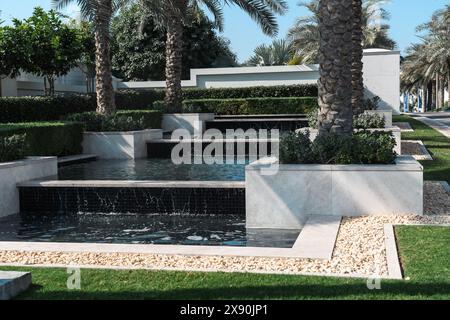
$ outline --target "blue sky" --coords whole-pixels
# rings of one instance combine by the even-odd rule
[[[399,49],[404,50],[413,42],[417,41],[415,30],[417,25],[427,21],[435,10],[443,8],[445,4],[450,4],[450,0],[392,0],[392,2],[384,7],[391,13],[391,37],[398,43]],[[261,43],[270,43],[272,39],[263,35],[258,27],[247,15],[243,13],[236,7],[227,7],[225,10],[225,25],[224,36],[228,38],[231,42],[232,48],[241,62],[245,60],[251,55],[254,48]],[[8,23],[12,17],[25,18],[30,15],[34,7],[39,5],[47,9],[51,9],[51,0],[0,0],[0,9],[1,13],[0,18]],[[297,18],[308,13],[297,6],[298,0],[287,0],[289,7],[289,12],[285,15],[278,18],[280,28],[279,37],[284,37],[287,31]],[[76,6],[70,6],[66,13],[76,15],[77,10]]]

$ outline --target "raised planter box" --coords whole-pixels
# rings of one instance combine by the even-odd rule
[[[287,165],[283,164],[276,166],[277,160],[273,158],[265,158],[246,166],[246,219],[248,228],[270,228],[297,229],[302,227],[309,215],[355,216],[374,215],[423,214],[423,167],[410,156],[399,156],[394,165]],[[267,166],[272,166],[274,170],[272,175],[267,175]]]
[[[148,130],[124,132],[85,132],[83,139],[83,154],[95,154],[100,159],[137,159],[147,157],[147,142],[156,139],[162,139],[163,133],[163,129],[146,129]]]
[[[391,126],[393,127],[380,128],[372,129],[368,129],[368,131],[372,132],[379,131],[392,132],[392,136],[394,137],[396,144],[394,148],[392,149],[398,154],[396,155],[401,155],[401,130],[399,127]],[[303,132],[309,131],[310,135],[310,140],[313,141],[315,140],[318,134],[318,130],[316,129],[306,128],[302,128],[297,130],[297,132]]]
[[[205,122],[208,121],[214,120],[216,114],[212,113],[179,113],[177,114],[163,114],[162,123],[162,127],[164,131],[172,132],[177,129],[185,129],[189,131],[194,137],[200,136],[205,130]]]
[[[392,110],[366,110],[365,113],[372,114],[377,114],[383,117],[385,121],[385,127],[388,128],[393,126],[392,117]]]
[[[57,157],[33,157],[23,160],[4,163],[0,163],[0,217],[7,216],[7,215],[19,213],[20,209],[19,200],[19,192],[15,185],[23,182],[36,179],[40,179],[46,177],[55,177],[57,174]]]

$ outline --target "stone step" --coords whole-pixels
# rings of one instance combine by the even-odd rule
[[[4,271],[0,271],[0,300],[7,300],[11,299],[15,297],[19,294],[28,289],[31,284],[32,280],[31,273],[27,272]]]

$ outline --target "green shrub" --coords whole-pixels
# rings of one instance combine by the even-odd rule
[[[165,90],[118,90],[115,95],[117,110],[130,110],[147,109],[151,109],[152,105],[155,101],[164,100]]]
[[[183,100],[183,108],[182,112],[191,113],[195,113],[208,112],[223,115],[239,115],[262,114],[304,114],[309,112],[318,108],[317,102],[317,98],[309,97],[287,97],[283,98],[259,98],[237,99],[210,99],[188,100]],[[153,104],[154,109],[162,110],[165,107],[163,101],[159,101]]]
[[[119,111],[111,116],[106,116],[100,115],[95,112],[86,112],[78,114],[74,114],[67,117],[67,120],[77,122],[83,123],[85,131],[91,131],[96,132],[105,131],[135,131],[153,128],[161,128],[162,115],[160,112],[152,110],[127,110],[125,111]]]
[[[24,134],[15,134],[8,136],[0,136],[0,162],[11,161],[21,159],[25,157],[24,152],[25,141],[26,135]]]
[[[247,98],[292,97],[318,97],[318,89],[317,85],[287,85],[285,86],[261,86],[255,87],[233,88],[228,88],[188,89],[183,89],[183,98],[188,100],[197,99],[234,99]]]
[[[366,98],[363,100],[363,104],[364,110],[377,110],[379,106],[381,99],[379,96],[375,96],[371,98]]]
[[[357,115],[353,117],[353,125],[355,129],[363,129],[380,128],[384,128],[385,126],[385,120],[383,116],[378,114],[362,113],[364,114]]]
[[[0,124],[0,137],[11,137],[15,135],[25,135],[25,139],[23,151],[19,152],[20,156],[63,156],[83,153],[82,151],[83,127],[81,123],[67,122],[36,122],[32,123]]]
[[[390,132],[364,132],[357,133],[352,136],[326,135],[318,136],[312,143],[309,138],[309,133],[287,133],[282,135],[280,143],[280,162],[290,164],[305,164],[309,163],[326,164],[391,164],[394,162],[396,155],[393,149],[395,145],[395,141]]]

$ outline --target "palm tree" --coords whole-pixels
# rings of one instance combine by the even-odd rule
[[[352,41],[353,45],[352,56],[352,106],[353,114],[357,115],[364,112],[363,102],[364,96],[363,69],[363,38],[362,15],[362,0],[353,0],[353,20]]]
[[[279,40],[275,40],[269,45],[264,44],[259,46],[254,49],[254,55],[244,64],[251,66],[272,66],[287,65],[291,60],[293,58],[290,44],[284,38]]]
[[[118,9],[125,1],[123,0],[52,0],[55,8],[59,10],[65,8],[71,3],[76,2],[80,7],[82,16],[87,19],[94,22],[94,26],[95,48],[96,48],[95,57],[97,104],[97,113],[108,115],[114,113],[116,109],[114,90],[112,82],[111,62],[110,55],[110,22],[114,11]]]
[[[437,11],[429,22],[419,26],[417,30],[426,33],[421,36],[422,43],[412,45],[407,52],[408,54],[402,66],[402,86],[403,90],[408,91],[418,88],[430,87],[430,83],[435,83],[431,87],[436,87],[436,102],[438,108],[443,107],[444,99],[444,84],[447,80],[449,93],[450,91],[450,5],[443,10]]]
[[[347,135],[353,135],[353,127],[352,120],[353,116],[351,103],[352,97],[352,76],[351,72],[352,62],[352,53],[353,45],[352,41],[353,17],[353,0],[320,0],[319,9],[319,23],[320,45],[319,49],[320,77],[318,82],[319,94],[319,104],[320,108],[318,120],[320,135],[330,134]]]
[[[298,18],[295,24],[288,32],[288,37],[292,43],[293,49],[296,53],[302,57],[305,63],[317,63],[319,50],[319,0],[312,0],[308,2],[300,2],[299,5],[306,8],[312,14]],[[384,22],[390,19],[389,13],[379,6],[390,1],[385,0],[362,0],[362,16],[361,21],[363,33],[362,36],[363,48],[371,48],[375,47],[389,49],[394,49],[396,44],[388,35],[390,27]]]
[[[198,15],[201,11],[200,7],[204,7],[212,13],[215,25],[221,32],[223,25],[223,5],[235,5],[249,14],[251,18],[259,24],[265,34],[272,36],[276,35],[278,27],[274,14],[284,14],[287,9],[287,3],[283,0],[140,0],[143,9],[148,10],[156,14],[152,15],[157,19],[156,23],[165,27],[167,36],[166,45],[166,87],[165,104],[168,109],[175,112],[181,111],[182,107],[181,73],[182,69],[182,50],[183,46],[182,37],[184,28],[183,24],[188,23],[187,16],[191,14]]]

